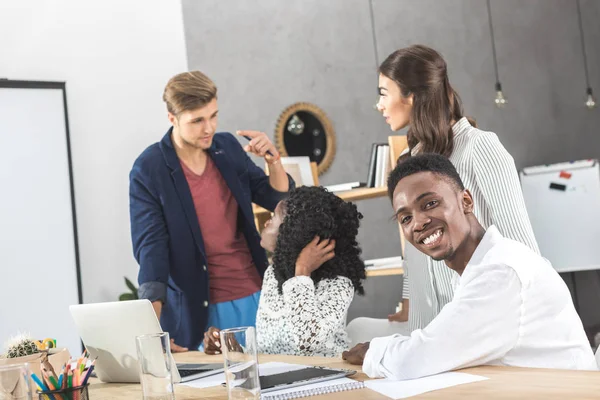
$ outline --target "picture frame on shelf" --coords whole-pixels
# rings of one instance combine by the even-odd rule
[[[302,186],[315,186],[317,183],[313,174],[313,169],[311,166],[310,158],[306,156],[300,156],[296,157],[281,157],[281,163],[285,170],[294,180],[297,187]]]

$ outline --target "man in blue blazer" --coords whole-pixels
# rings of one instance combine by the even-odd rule
[[[150,146],[136,160],[130,174],[130,217],[134,255],[139,264],[139,296],[151,301],[164,330],[170,333],[173,351],[196,349],[201,345],[206,326],[216,326],[221,329],[254,324],[263,274],[267,266],[267,257],[261,246],[252,211],[252,201],[272,211],[294,186],[293,180],[287,175],[279,161],[280,155],[265,133],[252,131],[237,132],[251,139],[244,149],[230,133],[216,133],[218,108],[216,85],[200,71],[178,74],[168,82],[163,95],[171,127],[161,141]],[[269,165],[269,177],[251,161],[246,151],[264,158]]]

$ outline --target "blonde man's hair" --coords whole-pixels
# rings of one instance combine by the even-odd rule
[[[167,110],[172,114],[177,115],[182,112],[196,109],[204,106],[217,97],[217,88],[213,81],[200,71],[191,71],[178,74],[171,78],[164,89],[163,100],[167,106]]]

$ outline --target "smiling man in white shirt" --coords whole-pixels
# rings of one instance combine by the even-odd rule
[[[447,266],[458,274],[454,279],[455,293],[453,299],[427,327],[412,332],[411,336],[396,335],[374,339],[369,343],[363,343],[344,353],[343,358],[352,364],[363,364],[363,370],[369,377],[387,377],[397,379],[412,379],[476,365],[501,365],[545,368],[597,370],[596,362],[579,317],[574,308],[568,288],[549,262],[521,243],[503,237],[493,225],[486,231],[473,215],[473,198],[462,182],[454,167],[448,159],[440,155],[424,154],[409,158],[398,165],[389,176],[388,188],[395,212],[406,239],[422,252],[436,260],[444,260]]]

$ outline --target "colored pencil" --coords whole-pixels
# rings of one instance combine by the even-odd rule
[[[44,368],[42,368],[42,375],[44,379],[44,381],[49,389],[50,390],[55,390],[57,389],[54,383],[50,379],[50,377],[46,369]]]
[[[33,380],[34,380],[38,387],[40,387],[41,391],[48,391],[49,389],[35,373],[32,373],[31,376]]]
[[[82,383],[81,386],[85,386],[87,383],[94,369],[96,360],[95,360],[91,363],[90,367],[87,371],[84,378]]]
[[[68,372],[70,369],[70,364],[67,364],[64,369],[62,376],[61,374],[62,380],[62,389],[66,389],[68,384]]]

